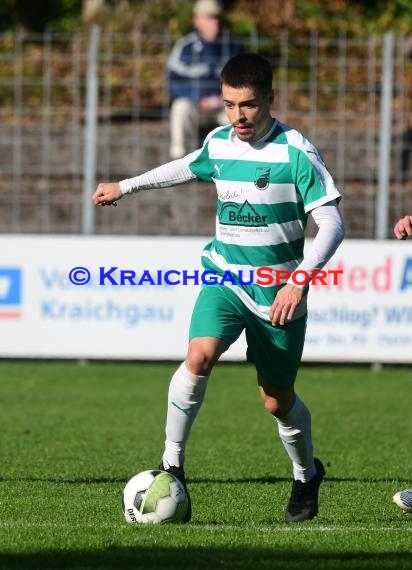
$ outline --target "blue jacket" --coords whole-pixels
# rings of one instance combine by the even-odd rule
[[[220,35],[215,42],[205,42],[195,30],[179,39],[174,46],[167,61],[167,68],[170,98],[174,99],[178,97],[186,97],[197,103],[203,96],[217,95],[221,94],[220,79],[220,72],[227,60],[243,50],[241,44],[232,40],[227,35]]]

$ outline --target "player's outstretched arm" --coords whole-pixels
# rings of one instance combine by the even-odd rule
[[[99,205],[103,206],[108,205],[116,205],[116,201],[120,200],[123,195],[121,191],[119,183],[115,182],[116,183],[100,183],[97,188],[92,197],[93,202],[95,205]]]
[[[394,228],[394,233],[398,240],[403,240],[408,237],[412,237],[412,215],[410,216],[407,215],[397,221]]]

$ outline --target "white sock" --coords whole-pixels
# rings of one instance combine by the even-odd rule
[[[293,471],[294,479],[306,482],[313,478],[317,473],[313,458],[313,450],[311,434],[311,416],[309,410],[301,399],[296,394],[296,399],[294,405],[287,415],[281,418],[275,418],[278,424],[279,435],[286,450],[293,464]]]
[[[166,423],[166,433],[165,448],[163,456],[163,463],[166,468],[173,466],[181,467],[184,463],[184,456],[186,443],[190,433],[191,428],[203,401],[209,376],[199,376],[191,373],[183,362],[174,374],[170,382],[168,394],[168,405]]]

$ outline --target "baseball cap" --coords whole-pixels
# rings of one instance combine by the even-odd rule
[[[193,12],[195,16],[222,16],[222,5],[216,0],[197,0],[193,8]]]

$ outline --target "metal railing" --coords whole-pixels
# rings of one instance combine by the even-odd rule
[[[202,235],[214,233],[215,199],[213,188],[196,182],[180,188],[142,193],[125,207],[90,210],[88,198],[93,192],[96,180],[117,180],[134,175],[168,161],[168,97],[165,63],[172,44],[171,35],[114,34],[92,29],[89,33],[29,35],[19,32],[0,35],[0,233],[64,233]],[[285,33],[274,39],[255,34],[241,39],[246,49],[260,52],[271,60],[274,68],[275,98],[273,113],[281,120],[299,129],[314,142],[322,153],[344,197],[343,204],[348,238],[387,237],[396,217],[412,211],[412,64],[409,41],[402,37],[369,37],[355,39],[346,37],[323,38],[314,33],[306,37],[293,37]]]

